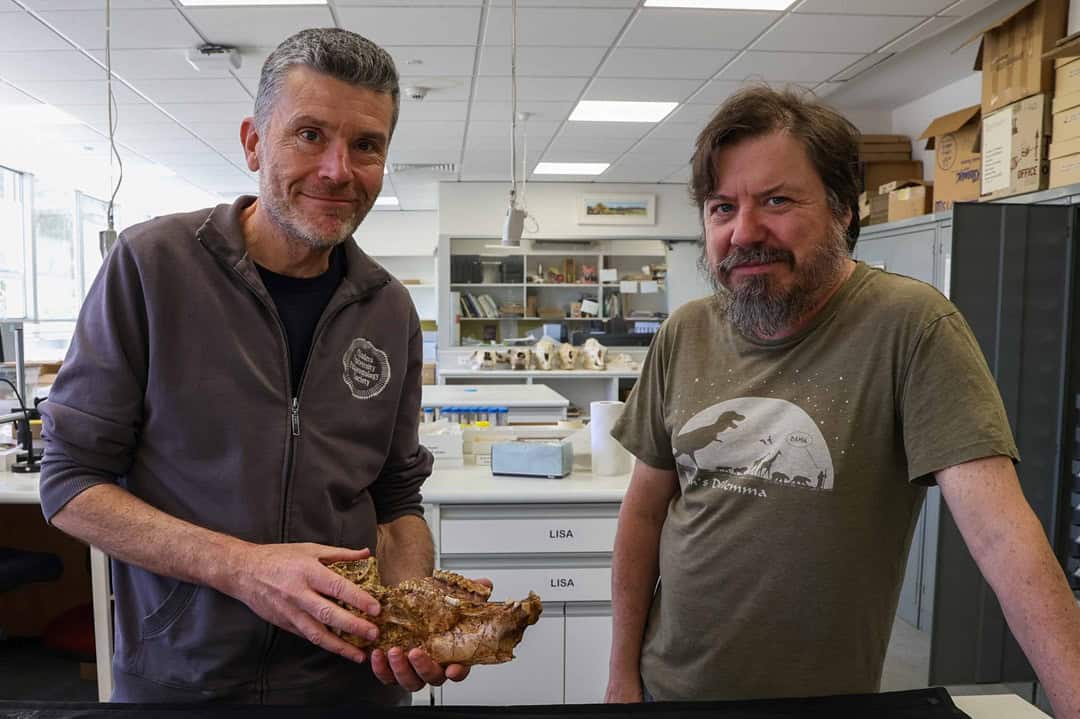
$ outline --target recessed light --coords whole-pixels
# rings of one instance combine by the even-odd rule
[[[377,207],[397,207],[399,204],[399,199],[395,196],[380,196],[376,198],[375,205]]]
[[[794,4],[794,0],[645,0],[644,7],[688,8],[703,9],[748,10],[784,10]]]
[[[626,122],[653,123],[661,121],[678,106],[677,102],[612,101],[580,101],[569,117],[569,121],[620,122]]]
[[[216,7],[239,6],[266,6],[289,5],[328,5],[327,0],[180,0],[181,5],[188,6]]]
[[[579,175],[598,175],[604,172],[610,165],[610,163],[588,162],[540,162],[533,171],[534,174]]]

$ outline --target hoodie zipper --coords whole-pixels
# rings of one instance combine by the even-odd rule
[[[291,395],[289,413],[291,434],[287,442],[286,455],[283,469],[286,473],[284,478],[280,521],[279,542],[285,543],[286,521],[291,492],[295,444],[300,434],[300,399],[310,360],[310,351],[305,361],[295,395]],[[314,349],[326,326],[346,308],[369,297],[390,283],[391,279],[387,278],[384,282],[346,298],[328,314],[324,314],[317,323],[310,347]],[[268,665],[279,631],[275,625],[270,624],[256,676],[256,684],[260,702],[265,702],[268,685]],[[228,266],[232,270],[274,317],[283,343],[286,376],[291,376],[291,358],[289,354],[287,331],[273,303],[265,300],[259,293],[257,288],[234,266]]]

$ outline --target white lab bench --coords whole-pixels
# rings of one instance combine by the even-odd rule
[[[455,407],[468,409],[498,407],[508,409],[509,424],[555,423],[567,417],[568,399],[545,384],[500,384],[469,386],[445,385],[424,385],[422,389],[421,409]]]
[[[475,668],[467,681],[433,689],[437,702],[451,704],[513,704],[590,702],[603,700],[611,635],[610,592],[610,556],[618,510],[630,476],[593,477],[587,468],[577,465],[573,474],[563,479],[493,478],[488,467],[469,465],[462,468],[436,470],[423,487],[424,500],[435,539],[438,565],[473,576],[493,578],[496,598],[524,596],[531,588],[545,599],[545,610],[538,624],[528,629],[512,663]],[[109,602],[108,557],[91,547],[91,561],[99,699],[107,702],[111,692],[112,625]],[[1049,719],[1047,715],[1016,695],[954,696],[954,703],[974,719]],[[0,472],[0,504],[39,504],[38,476]]]

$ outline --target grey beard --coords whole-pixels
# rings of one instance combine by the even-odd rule
[[[832,288],[842,272],[845,260],[850,256],[847,248],[846,229],[835,221],[831,224],[829,241],[795,270],[799,274],[793,287],[785,292],[772,289],[770,278],[761,275],[748,278],[733,291],[724,286],[719,279],[719,268],[709,263],[704,246],[698,263],[713,289],[724,311],[737,330],[745,336],[760,339],[771,337],[786,328],[792,327],[809,314],[821,300],[825,292]]]
[[[264,192],[260,182],[260,193],[259,198],[267,212],[268,216],[272,223],[282,230],[287,240],[314,250],[323,250],[332,248],[339,244],[352,235],[367,212],[361,216],[354,226],[344,231],[341,237],[328,239],[316,236],[306,232],[289,219],[286,209],[271,192]]]

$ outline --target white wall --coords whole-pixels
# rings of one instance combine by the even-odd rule
[[[934,152],[925,150],[925,141],[916,140],[926,129],[932,120],[940,116],[981,103],[981,73],[973,72],[971,74],[940,89],[894,109],[891,114],[892,120],[892,133],[909,135],[913,140],[913,159],[923,161],[924,180],[932,180],[934,172]]]
[[[700,235],[700,225],[696,209],[692,207],[685,184],[529,183],[526,198],[528,214],[540,225],[535,232],[532,221],[526,221],[525,237],[559,238],[576,237],[640,237],[657,238],[696,237]],[[500,237],[508,203],[509,182],[489,183],[444,183],[439,185],[439,235],[460,237]],[[656,225],[577,225],[576,203],[583,194],[605,194],[656,194]]]
[[[439,229],[438,219],[439,213],[434,211],[380,211],[372,210],[354,233],[354,237],[362,249],[372,256],[399,255],[420,255],[428,257],[433,256],[437,245]]]

